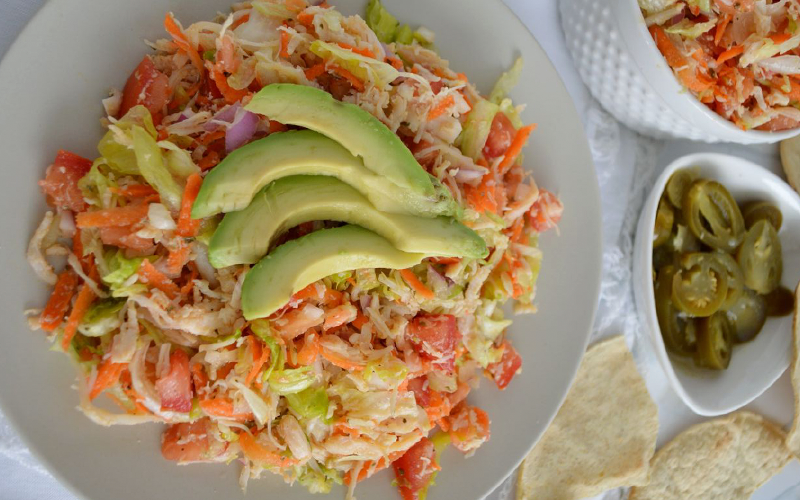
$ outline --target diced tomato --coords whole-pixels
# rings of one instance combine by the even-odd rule
[[[539,198],[532,206],[529,212],[529,221],[534,230],[541,233],[555,227],[562,217],[563,211],[563,205],[559,199],[553,194],[546,190],[540,188]]]
[[[86,209],[87,205],[78,186],[78,182],[90,169],[93,162],[89,160],[64,150],[59,150],[53,164],[47,168],[45,178],[38,182],[41,188],[55,206],[78,212]]]
[[[490,438],[490,421],[488,415],[482,409],[462,403],[446,418],[450,429],[449,433],[451,438],[451,442],[456,448],[465,453],[473,451]]]
[[[416,403],[420,406],[424,408],[428,406],[430,402],[430,390],[427,383],[427,377],[423,376],[408,380],[407,388],[414,393]]]
[[[157,70],[150,56],[145,56],[126,82],[124,89],[118,117],[122,116],[133,107],[140,104],[145,106],[153,115],[159,114],[164,105],[168,102],[170,93],[168,76]]]
[[[779,131],[797,128],[800,124],[797,120],[784,116],[777,116],[768,122],[758,127],[758,130],[775,131]]]
[[[516,133],[516,129],[506,115],[502,112],[498,112],[493,119],[488,137],[483,150],[483,155],[490,159],[499,157],[505,153],[511,144]]]
[[[140,251],[150,250],[154,245],[153,239],[139,237],[134,233],[138,230],[131,226],[124,226],[122,227],[107,227],[99,228],[100,239],[104,244],[127,248]]]
[[[430,85],[432,90],[434,94],[438,94],[441,90],[443,86],[443,82],[440,80],[438,81],[430,82]]]
[[[435,448],[433,442],[424,437],[407,450],[399,459],[395,460],[392,464],[396,477],[399,491],[404,500],[418,500],[420,492],[429,485],[434,474],[440,469],[435,460]]]
[[[169,426],[162,436],[162,454],[165,459],[181,462],[195,462],[203,460],[209,450],[209,445],[207,423],[207,419],[201,419],[193,423],[180,423]]]
[[[500,390],[504,389],[510,382],[520,369],[522,364],[522,359],[518,352],[514,349],[509,341],[505,340],[503,344],[503,354],[501,359],[497,362],[489,365],[487,369],[490,374]]]
[[[162,409],[171,410],[181,412],[190,412],[192,405],[192,382],[189,364],[189,358],[185,351],[177,349],[170,354],[170,370],[155,382],[155,386],[160,396]]]
[[[449,371],[454,370],[455,356],[455,350],[461,335],[457,328],[456,319],[454,315],[426,315],[420,314],[413,319],[408,328],[409,338],[420,353],[429,359],[436,360],[434,364],[437,368]]]

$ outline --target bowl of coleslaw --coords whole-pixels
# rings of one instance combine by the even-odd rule
[[[33,451],[70,489],[87,498],[235,497],[245,493],[301,499],[313,492],[386,499],[392,496],[442,498],[484,496],[519,463],[553,418],[575,373],[590,331],[600,283],[600,231],[597,183],[577,116],[551,64],[525,28],[501,3],[472,2],[453,13],[444,3],[276,0],[229,5],[214,1],[129,3],[56,0],[47,4],[22,34],[0,66],[1,105],[19,119],[3,140],[10,164],[30,165],[20,170],[3,169],[3,203],[26,208],[2,223],[11,244],[0,247],[9,281],[19,285],[1,304],[11,332],[1,369],[0,405]],[[276,86],[320,99],[386,137],[411,170],[446,201],[442,223],[477,236],[489,248],[468,254],[407,254],[379,235],[352,226],[352,217],[305,221],[282,232],[262,260],[321,235],[344,234],[369,240],[375,252],[396,257],[367,268],[363,262],[301,283],[275,311],[250,317],[242,304],[260,290],[246,285],[251,263],[221,265],[213,257],[213,237],[231,214],[195,217],[196,202],[210,174],[231,164],[237,150],[312,133],[367,176],[375,166],[347,133],[257,110],[252,104]],[[349,188],[373,214],[381,199],[354,180]],[[467,47],[460,28],[475,16],[485,20],[472,34],[483,41]],[[107,41],[103,46],[69,34],[77,30]],[[382,220],[422,221],[389,211]],[[309,158],[307,152],[283,146],[288,156]],[[59,40],[59,54],[48,50],[42,40]],[[425,28],[414,22],[426,12]],[[60,51],[77,55],[66,62]],[[95,27],[97,15],[109,21]]]
[[[633,130],[659,138],[672,137],[713,142],[772,143],[797,135],[799,117],[792,65],[800,59],[795,52],[800,39],[794,35],[793,22],[796,5],[790,2],[747,1],[734,3],[723,0],[701,1],[656,1],[616,0],[603,5],[582,0],[569,0],[561,3],[562,24],[572,56],[588,88],[607,110]]]

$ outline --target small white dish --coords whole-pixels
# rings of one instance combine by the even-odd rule
[[[754,130],[742,130],[704,105],[679,83],[650,35],[637,0],[560,0],[561,22],[573,60],[585,83],[595,98],[616,118],[635,131],[658,138],[683,138],[708,142],[734,142],[743,144],[772,143],[797,135],[800,129],[773,132]]]
[[[704,153],[685,156],[676,160],[666,168],[657,181],[643,208],[638,225],[634,249],[633,286],[637,308],[642,325],[649,333],[659,360],[674,390],[695,413],[706,416],[714,416],[729,413],[749,403],[770,387],[789,365],[791,353],[792,316],[768,318],[760,334],[751,342],[735,346],[728,369],[720,372],[696,368],[691,360],[670,355],[666,350],[657,321],[652,276],[652,239],[657,206],[667,183],[674,172],[687,168],[697,168],[700,176],[722,183],[737,201],[764,200],[776,205],[783,214],[783,223],[779,232],[783,254],[783,266],[782,285],[794,291],[800,277],[800,197],[780,178],[756,164],[733,156],[711,153]]]

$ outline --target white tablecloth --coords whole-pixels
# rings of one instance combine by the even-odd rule
[[[779,171],[779,162],[776,147],[711,146],[683,141],[659,142],[637,136],[617,123],[593,101],[572,64],[561,33],[557,10],[557,0],[504,0],[528,26],[555,65],[573,98],[586,127],[600,184],[603,205],[604,257],[604,276],[594,338],[623,333],[628,337],[638,364],[653,397],[659,405],[660,423],[659,446],[684,428],[703,419],[691,413],[670,389],[636,321],[629,280],[633,230],[639,208],[655,176],[672,158],[695,151],[723,151],[748,158]],[[73,496],[51,476],[31,455],[0,414],[0,500],[75,500]],[[0,0],[0,57],[7,51],[14,39],[45,0]],[[785,374],[774,386],[752,404],[751,408],[786,426],[790,423],[792,415],[792,393],[788,378]],[[800,500],[800,463],[795,462],[753,496],[753,500]],[[513,497],[514,474],[486,500],[505,500]],[[597,497],[606,500],[619,499],[622,492],[616,491]]]

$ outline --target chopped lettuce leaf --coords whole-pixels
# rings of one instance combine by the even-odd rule
[[[133,146],[136,159],[140,172],[147,182],[157,190],[163,203],[174,212],[179,210],[183,193],[183,189],[175,180],[170,172],[166,167],[159,147],[154,138],[141,127],[136,125],[132,129]]]
[[[112,187],[117,187],[117,183],[110,178],[111,175],[109,167],[103,158],[97,158],[94,162],[89,172],[79,180],[78,185],[85,199],[89,201],[92,205],[105,208],[103,201],[103,194],[107,192]]]
[[[305,419],[319,418],[325,420],[327,416],[329,404],[329,399],[324,387],[310,387],[299,392],[285,395],[286,399],[289,406],[294,412]]]
[[[332,59],[340,66],[348,70],[359,79],[371,81],[379,88],[385,88],[399,76],[399,72],[395,68],[388,64],[370,57],[366,57],[343,48],[320,40],[315,40],[310,47],[310,51],[316,55],[326,60]]]
[[[485,316],[479,316],[478,323],[482,334],[486,337],[494,341],[506,328],[512,324],[512,320],[504,319],[495,319]]]
[[[310,387],[316,380],[316,375],[313,370],[313,366],[306,366],[299,368],[273,371],[269,377],[269,382],[270,388],[279,394],[284,395],[296,393],[300,392]]]
[[[408,373],[408,367],[400,360],[393,356],[388,356],[375,360],[369,361],[361,374],[365,381],[369,381],[375,374],[384,382],[393,387],[399,386],[406,377]]]
[[[136,175],[140,173],[135,154],[131,147],[130,130],[135,126],[141,126],[151,137],[155,138],[157,134],[150,112],[143,106],[139,105],[132,108],[121,119],[117,121],[103,137],[98,145],[98,151],[108,165],[116,172],[126,175]]]
[[[687,19],[684,19],[679,22],[664,29],[668,33],[675,34],[683,36],[687,38],[694,39],[714,28],[717,24],[713,21],[710,21],[703,23],[694,22]]]
[[[281,20],[288,19],[292,19],[295,17],[295,13],[287,8],[284,2],[278,2],[274,0],[259,0],[252,3],[253,8],[266,17],[270,17],[277,18]]]
[[[387,44],[395,41],[395,38],[399,24],[398,20],[381,4],[380,0],[370,0],[367,6],[366,13],[366,21],[369,28],[373,30],[380,41]]]
[[[121,250],[115,250],[105,254],[105,260],[109,271],[110,272],[102,277],[102,281],[108,285],[112,290],[116,290],[134,274],[137,272],[144,258],[142,257],[130,258],[126,258]]]
[[[476,161],[480,156],[484,147],[489,134],[494,117],[499,110],[499,106],[487,100],[479,99],[475,104],[472,110],[467,115],[463,130],[458,140],[462,153]]]
[[[518,83],[523,67],[523,59],[520,57],[515,60],[512,66],[508,71],[503,73],[494,86],[489,97],[489,101],[498,105],[505,99],[507,95]]]
[[[411,44],[413,41],[413,32],[409,25],[404,24],[398,28],[395,39],[396,43],[407,45]]]
[[[113,299],[105,299],[94,303],[86,313],[77,330],[85,336],[94,337],[100,337],[115,330],[121,326],[122,320],[119,313],[125,304],[125,300]]]
[[[333,288],[340,291],[344,289],[349,286],[348,279],[352,279],[353,274],[352,270],[343,272],[331,275],[328,278],[333,286]]]
[[[281,346],[273,334],[268,320],[260,319],[251,323],[250,327],[252,332],[260,339],[267,344],[270,350],[270,366],[263,372],[262,380],[265,382],[269,381],[270,377],[276,370],[283,371],[284,363]]]
[[[239,390],[252,411],[259,426],[264,426],[270,417],[270,411],[269,407],[262,397],[255,392],[236,380],[230,382]]]
[[[189,152],[173,143],[169,141],[158,141],[158,146],[167,150],[165,154],[167,167],[174,175],[184,179],[194,173],[199,173],[201,170],[193,161]]]
[[[333,484],[342,484],[341,474],[337,471],[327,468],[318,463],[318,471],[310,467],[305,467],[304,471],[299,476],[298,480],[300,484],[304,486],[312,493],[321,493],[325,494],[330,492]]]
[[[500,103],[500,111],[504,113],[514,127],[518,129],[522,127],[524,124],[519,116],[519,113],[517,109],[509,98],[504,98]]]
[[[687,4],[694,7],[698,8],[702,12],[708,14],[712,12],[711,9],[710,0],[686,0]]]

